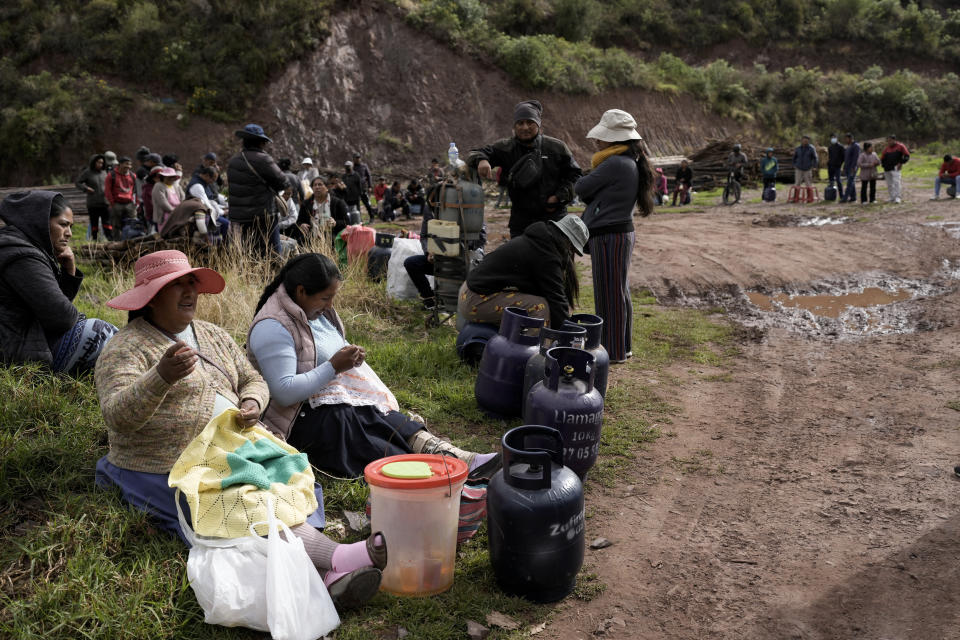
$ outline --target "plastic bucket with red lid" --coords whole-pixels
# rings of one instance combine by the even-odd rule
[[[426,596],[447,591],[453,584],[460,497],[468,472],[467,463],[453,457],[427,454],[405,454],[377,460],[367,465],[364,476],[370,487],[372,531],[383,531],[388,544],[389,560],[383,574],[381,589],[398,596]]]

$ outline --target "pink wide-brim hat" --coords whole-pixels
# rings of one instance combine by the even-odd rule
[[[134,265],[135,283],[133,288],[110,300],[106,303],[109,307],[122,310],[138,310],[146,306],[161,289],[171,282],[187,274],[194,274],[197,280],[197,292],[215,294],[222,292],[225,287],[225,281],[219,273],[209,268],[192,268],[185,254],[176,250],[164,250],[148,254],[138,259]]]

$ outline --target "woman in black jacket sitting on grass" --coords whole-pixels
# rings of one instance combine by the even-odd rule
[[[0,218],[7,225],[0,229],[0,361],[9,363],[40,362],[57,371],[74,373],[92,369],[103,346],[118,329],[111,324],[98,319],[88,319],[71,303],[79,290],[84,275],[77,267],[69,242],[72,236],[73,213],[60,193],[38,190],[12,193],[0,205]]]

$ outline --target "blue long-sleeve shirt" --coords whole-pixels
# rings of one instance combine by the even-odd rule
[[[843,170],[844,175],[851,176],[857,175],[858,161],[861,149],[859,144],[855,141],[846,147],[844,159]]]
[[[250,346],[270,391],[270,397],[281,406],[288,406],[300,403],[321,390],[337,375],[328,358],[348,343],[325,317],[309,322],[316,349],[318,367],[297,375],[297,355],[293,338],[277,320],[267,319],[257,323],[250,335]]]

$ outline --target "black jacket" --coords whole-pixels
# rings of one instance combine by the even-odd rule
[[[361,196],[365,190],[361,177],[354,171],[343,175],[341,179],[345,186],[344,195],[344,199],[348,205],[356,205],[360,200]]]
[[[8,225],[0,229],[0,361],[12,363],[35,361],[51,364],[53,360],[51,347],[78,321],[80,314],[71,302],[78,292],[83,276],[79,268],[73,276],[63,272],[54,257],[49,232],[51,204],[56,193],[48,191],[30,191],[11,194],[0,205],[0,218]]]
[[[346,203],[340,198],[329,192],[328,197],[330,201],[330,212],[332,217],[335,221],[335,225],[332,229],[332,234],[334,237],[349,224],[348,213]],[[298,226],[302,224],[310,225],[314,200],[314,196],[312,195],[304,201],[300,208],[296,223]]]
[[[829,145],[828,150],[828,167],[835,168],[839,168],[844,164],[845,147],[838,142]]]
[[[565,143],[555,138],[539,135],[543,173],[537,186],[522,191],[506,182],[511,202],[511,213],[509,221],[509,229],[512,236],[519,236],[530,223],[542,220],[560,220],[565,213],[565,205],[574,199],[573,187],[582,172]],[[490,145],[470,151],[466,163],[475,169],[482,159],[488,160],[492,167],[502,167],[505,182],[513,166],[532,150],[536,145],[526,146],[514,137],[500,140]],[[560,200],[560,206],[550,212],[546,207],[547,198],[554,195]]]
[[[569,242],[557,226],[549,222],[540,221],[529,225],[523,234],[509,241],[487,255],[484,260],[471,270],[467,278],[467,285],[470,290],[481,295],[489,295],[512,287],[521,292],[544,297],[549,305],[551,327],[558,328],[569,316],[569,302],[566,295],[564,264],[571,259]]]
[[[230,220],[243,224],[249,223],[259,218],[269,218],[274,215],[275,205],[275,195],[283,191],[287,185],[287,180],[271,156],[262,150],[246,148],[229,160],[227,168],[229,191],[228,199]],[[248,163],[252,166],[256,173],[249,168]]]

